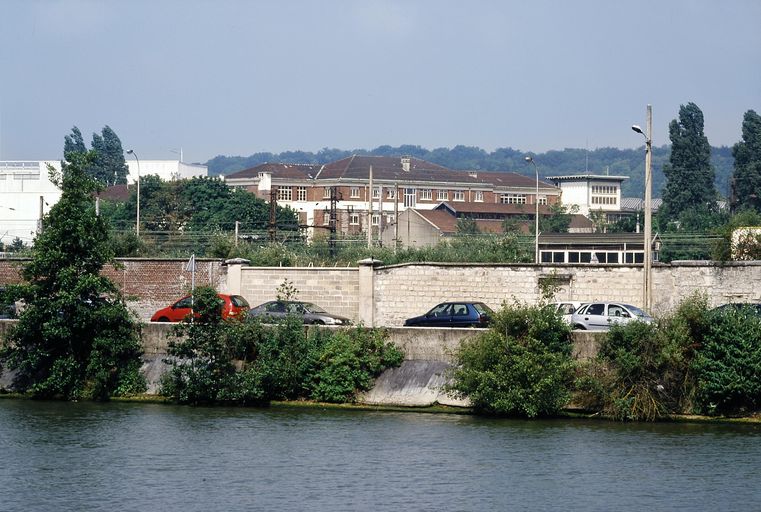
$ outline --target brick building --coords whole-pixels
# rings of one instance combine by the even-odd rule
[[[226,176],[227,185],[241,187],[266,200],[274,196],[279,206],[288,206],[297,212],[301,223],[313,234],[315,229],[330,229],[334,224],[336,232],[346,235],[366,233],[369,222],[375,231],[381,231],[384,227],[394,223],[399,213],[409,208],[431,210],[443,202],[458,203],[533,205],[538,201],[541,206],[560,202],[560,189],[548,183],[514,173],[505,172],[457,171],[413,157],[360,156],[356,155],[323,165],[311,165],[267,163]]]

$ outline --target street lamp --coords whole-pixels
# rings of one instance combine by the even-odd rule
[[[651,171],[652,153],[652,106],[647,104],[647,133],[643,132],[640,126],[636,125],[632,125],[632,130],[643,135],[646,142],[645,175],[644,230],[644,267],[643,290],[643,302],[645,310],[650,311],[652,304],[652,278],[651,274],[652,260],[652,238],[651,234],[652,226],[651,196],[652,192],[652,175]]]
[[[525,161],[533,165],[535,169],[536,183],[536,190],[534,202],[535,202],[535,263],[539,264],[539,195],[538,197],[539,187],[538,168],[535,162],[531,156],[526,156]]]
[[[134,156],[137,164],[137,181],[136,179],[137,187],[137,201],[136,224],[136,236],[139,240],[140,232],[140,166],[138,157],[134,150],[128,149],[126,153]]]

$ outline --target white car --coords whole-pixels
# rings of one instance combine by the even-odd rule
[[[586,303],[575,301],[557,301],[555,302],[549,303],[546,307],[559,315],[567,323],[571,324],[572,314],[582,306]]]
[[[571,315],[571,324],[573,329],[588,330],[608,330],[614,324],[625,324],[634,321],[641,321],[649,323],[654,323],[654,319],[638,307],[629,304],[610,302],[592,302],[582,306]]]

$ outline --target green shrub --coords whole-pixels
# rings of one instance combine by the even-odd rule
[[[387,342],[387,332],[379,329],[367,329],[360,326],[351,330],[337,332],[331,335],[323,346],[317,363],[311,388],[311,398],[318,401],[341,403],[352,401],[358,391],[365,391],[369,389],[373,380],[386,368],[399,366],[403,359],[403,353],[391,343]]]
[[[705,295],[696,294],[682,302],[673,313],[661,319],[657,325],[637,322],[613,326],[601,344],[597,360],[584,365],[576,380],[577,400],[583,406],[599,410],[612,417],[623,420],[641,420],[652,421],[667,415],[691,410],[695,393],[695,378],[690,368],[696,349],[701,346],[708,326],[707,299]]]
[[[757,411],[761,406],[761,320],[758,316],[742,311],[727,311],[712,314],[707,334],[693,364],[697,385],[697,405],[699,411],[708,414],[734,415]]]
[[[453,383],[447,388],[458,396],[467,397],[476,411],[480,413],[526,417],[549,416],[557,414],[568,402],[573,374],[573,363],[570,357],[571,347],[569,326],[547,308],[517,305],[503,307],[497,314],[489,331],[464,342],[455,354],[457,367],[453,374]]]
[[[385,332],[361,327],[349,330],[306,329],[299,316],[289,316],[275,325],[265,326],[257,321],[222,321],[219,314],[219,303],[213,288],[199,288],[196,292],[196,311],[200,316],[193,321],[180,324],[176,329],[177,340],[170,343],[169,351],[171,368],[162,381],[162,394],[178,402],[194,404],[211,403],[265,404],[271,400],[309,399],[332,402],[344,402],[353,400],[357,392],[368,389],[375,377],[386,368],[400,364],[403,356],[387,339]]]

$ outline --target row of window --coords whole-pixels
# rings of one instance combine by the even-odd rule
[[[360,225],[360,213],[351,213],[349,216],[349,224],[355,226]],[[373,226],[378,226],[380,223],[381,214],[373,214],[372,217],[371,222]],[[325,212],[323,218],[323,225],[330,225],[330,216],[329,212]],[[386,217],[386,224],[393,224],[395,218],[393,214],[387,214]]]
[[[432,200],[432,189],[425,189],[403,188],[405,202],[413,205],[419,194],[419,200],[423,201],[428,200]],[[446,201],[450,199],[450,194],[453,201],[466,201],[466,194],[464,190],[436,190],[436,199],[440,201]],[[279,187],[277,190],[277,201],[293,201],[293,187]],[[304,202],[307,201],[307,187],[300,186],[296,188],[296,201]],[[473,191],[472,194],[473,201],[478,202],[484,202],[484,191]],[[350,199],[359,199],[361,187],[351,187],[350,192]],[[392,200],[396,199],[396,188],[386,188],[386,199]],[[323,187],[323,199],[330,199],[331,195],[331,187]],[[380,199],[381,187],[373,187],[373,199]],[[522,205],[526,202],[524,196]]]
[[[594,194],[591,198],[591,204],[596,205],[614,205],[618,204],[617,197],[613,196],[594,196]]]
[[[642,251],[637,252],[629,251],[543,251],[540,251],[540,259],[542,263],[583,263],[636,264],[644,262],[644,255]]]
[[[591,190],[592,194],[603,194],[616,195],[619,187],[614,186],[592,185]]]

